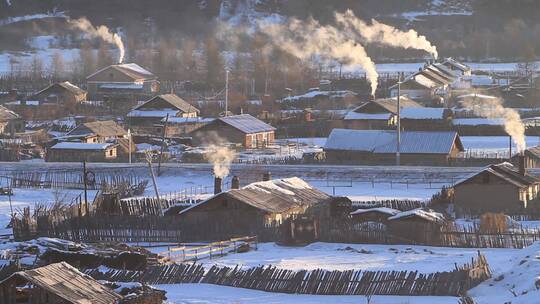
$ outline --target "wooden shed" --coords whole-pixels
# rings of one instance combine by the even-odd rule
[[[25,123],[21,116],[15,112],[1,105],[0,106],[0,135],[13,135],[18,132],[23,132],[25,127]]]
[[[255,148],[264,147],[274,144],[275,136],[275,128],[268,124],[248,114],[237,115],[218,118],[191,133],[193,139],[193,143],[197,145],[202,144],[211,144],[217,141],[226,141],[232,143],[242,144],[246,148]]]
[[[375,207],[377,208],[362,209],[358,209],[350,213],[354,220],[361,222],[381,222],[383,223],[387,221],[389,217],[391,217],[400,213],[400,211],[395,209],[384,207]]]
[[[60,142],[47,149],[46,158],[44,159],[48,162],[80,162],[84,161],[93,162],[109,162],[117,160],[117,149],[118,145],[111,143],[92,143],[70,142]]]
[[[87,303],[98,304],[113,304],[120,303],[123,297],[112,290],[102,285],[91,277],[80,272],[75,268],[65,262],[61,262],[34,269],[17,272],[1,282],[0,283],[0,295],[1,303],[8,304],[22,303],[33,304],[51,303],[52,304],[64,304],[68,303],[77,304]]]

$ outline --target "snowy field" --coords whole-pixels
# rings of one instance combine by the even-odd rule
[[[245,253],[228,255],[220,258],[200,261],[206,266],[215,265],[232,267],[239,265],[248,268],[264,265],[272,265],[278,268],[293,270],[312,270],[319,269],[344,271],[353,269],[370,271],[385,270],[391,271],[416,270],[422,273],[431,273],[439,271],[450,271],[454,269],[456,263],[461,264],[469,263],[472,258],[477,257],[478,249],[451,248],[423,246],[395,245],[350,244],[330,243],[315,243],[302,247],[281,246],[274,243],[262,243],[258,245],[258,250]],[[508,256],[520,251],[515,249],[483,249],[481,251],[485,254],[494,270],[502,271],[506,270],[504,263]]]

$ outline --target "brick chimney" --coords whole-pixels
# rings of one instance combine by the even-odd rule
[[[524,153],[520,153],[518,156],[519,168],[519,172],[523,177],[526,173],[526,170],[525,157]]]
[[[267,172],[263,174],[263,179],[261,180],[266,181],[270,181],[271,179],[271,173],[269,172]]]
[[[216,176],[214,180],[214,194],[218,194],[222,192],[222,178]]]
[[[240,182],[238,176],[233,176],[232,180],[231,181],[231,189],[239,189],[240,187]]]

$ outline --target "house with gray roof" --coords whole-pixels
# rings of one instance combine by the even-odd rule
[[[86,79],[87,83],[88,95],[93,99],[100,99],[106,97],[121,97],[128,98],[146,96],[151,96],[155,94],[159,91],[159,82],[157,76],[135,63],[119,64],[111,65],[101,69],[90,75]]]
[[[162,94],[153,97],[132,109],[127,115],[127,120],[129,127],[134,133],[156,135],[162,135],[164,123],[167,117],[169,117],[168,121],[172,121],[177,118],[197,118],[200,112],[200,110],[175,94]]]
[[[273,145],[275,138],[275,132],[276,128],[248,114],[242,114],[218,118],[212,121],[191,133],[192,138],[195,145],[220,143],[224,142],[240,144],[245,148],[256,148],[265,147],[269,145]]]
[[[342,164],[395,164],[397,146],[397,132],[394,130],[362,130],[334,129],[328,138],[324,147],[327,161],[331,163]],[[401,164],[406,165],[448,165],[459,153],[464,151],[464,147],[457,133],[453,131],[401,131],[400,150]]]

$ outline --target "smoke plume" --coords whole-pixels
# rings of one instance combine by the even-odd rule
[[[373,42],[395,47],[401,47],[407,49],[414,49],[423,50],[431,54],[435,59],[439,56],[436,47],[429,42],[425,36],[419,34],[413,30],[403,31],[391,26],[372,20],[371,25],[357,18],[351,10],[348,10],[344,13],[335,13],[336,22],[347,34],[353,37],[362,39],[369,43],[373,43]]]
[[[525,127],[522,122],[519,114],[516,110],[503,107],[501,99],[497,98],[483,98],[474,96],[467,97],[461,101],[462,106],[471,109],[476,115],[492,119],[498,119],[502,118],[504,121],[504,128],[507,134],[511,136],[517,148],[518,152],[524,151],[526,148],[525,133]]]
[[[100,38],[109,43],[116,45],[119,50],[119,58],[118,63],[122,63],[124,60],[125,52],[125,48],[123,42],[121,38],[118,34],[111,32],[107,26],[101,25],[96,28],[92,24],[89,20],[83,17],[78,19],[69,19],[68,21],[69,25],[73,28],[78,29],[84,32],[92,38]]]
[[[224,178],[229,175],[230,168],[231,164],[236,157],[236,152],[232,150],[225,146],[212,145],[208,147],[209,151],[206,156],[208,161],[213,164],[213,171],[215,176],[220,178]]]
[[[287,23],[279,24],[264,22],[259,23],[259,30],[271,38],[273,45],[294,56],[300,59],[305,60],[318,55],[326,59],[332,59],[348,65],[360,65],[366,73],[366,75],[371,86],[371,92],[374,96],[377,86],[378,74],[374,63],[368,55],[364,47],[335,27],[328,25],[324,26],[312,19],[306,21],[302,21],[292,18]]]

